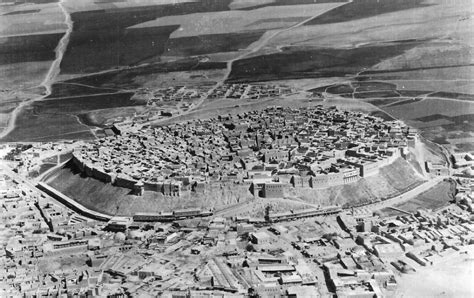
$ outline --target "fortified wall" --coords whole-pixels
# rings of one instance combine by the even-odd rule
[[[387,122],[380,118],[360,113],[338,111],[335,107],[282,108],[277,106],[234,116],[228,116],[157,127],[126,130],[116,126],[117,137],[107,137],[84,145],[73,153],[73,163],[85,175],[104,182],[130,189],[137,195],[143,195],[145,191],[159,193],[169,196],[180,196],[182,191],[206,192],[213,193],[237,185],[248,186],[251,193],[266,197],[280,197],[284,187],[323,188],[355,182],[359,179],[374,175],[383,167],[390,164],[401,156],[406,157],[408,145],[416,143],[416,133],[400,121]]]
[[[359,179],[374,175],[378,173],[380,168],[391,164],[400,157],[406,158],[407,148],[402,147],[392,151],[387,151],[386,155],[380,158],[380,156],[373,160],[365,159],[365,160],[358,157],[353,159],[341,159],[337,161],[353,166],[355,168],[349,169],[345,169],[338,172],[319,173],[313,176],[303,176],[293,175],[290,179],[290,184],[295,188],[324,188],[351,183],[358,181]]]
[[[74,151],[72,154],[72,162],[80,171],[88,177],[90,177],[106,183],[110,183],[116,186],[131,189],[138,195],[142,195],[144,191],[153,191],[168,196],[180,196],[183,185],[182,181],[171,180],[159,181],[155,182],[149,181],[142,181],[134,179],[125,175],[118,175],[109,173],[99,165],[97,165],[84,161],[80,153]],[[200,185],[194,188],[199,190],[203,187]]]
[[[258,194],[263,197],[273,197],[280,196],[283,187],[291,186],[295,188],[310,188],[321,189],[334,186],[352,183],[357,181],[362,178],[377,174],[379,169],[392,163],[399,157],[406,157],[407,148],[397,148],[397,150],[387,151],[386,155],[371,159],[355,155],[337,161],[353,167],[342,169],[338,172],[319,173],[312,176],[306,176],[292,175],[288,177],[279,176],[279,183],[275,184],[260,186]],[[143,181],[134,179],[125,175],[109,173],[99,165],[84,161],[80,153],[75,151],[72,155],[72,160],[75,166],[84,174],[89,177],[120,187],[131,189],[138,195],[143,195],[143,191],[150,191],[160,193],[167,196],[180,196],[183,190],[190,188],[193,192],[201,193],[219,186],[219,185],[238,182],[253,184],[249,178],[242,181],[241,177],[232,177],[224,181],[214,181],[217,183],[209,183],[194,181],[190,181],[188,177],[181,179],[177,179],[161,181]],[[272,189],[278,186],[278,190]]]
[[[290,182],[293,187],[298,188],[323,188],[356,182],[361,178],[359,175],[359,169],[352,169],[347,171],[342,171],[338,173],[331,173],[317,174],[314,176],[298,176],[296,175],[292,176]]]

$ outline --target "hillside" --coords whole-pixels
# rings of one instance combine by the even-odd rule
[[[289,208],[296,209],[308,207],[312,205],[330,205],[335,204],[346,205],[353,205],[395,195],[420,183],[421,179],[407,162],[402,159],[399,159],[392,164],[381,169],[379,175],[363,179],[358,183],[318,190],[308,189],[301,190],[289,189],[287,193],[288,199],[258,199],[254,201],[248,187],[232,185],[218,188],[199,195],[187,192],[180,197],[166,197],[154,192],[146,192],[143,197],[132,195],[129,189],[114,186],[89,177],[82,176],[71,163],[49,175],[46,182],[53,187],[74,199],[88,208],[94,210],[110,214],[125,215],[132,215],[137,212],[155,212],[194,207],[222,209],[229,205],[244,204],[237,210],[243,214],[257,216],[263,214],[265,204],[271,203],[274,210],[285,210]]]
[[[408,162],[400,158],[393,163],[380,169],[379,174],[364,178],[355,183],[318,190],[314,189],[289,189],[288,195],[301,198],[304,202],[320,205],[327,205],[338,204],[344,206],[352,206],[369,202],[384,198],[395,196],[421,183],[423,180]]]
[[[155,212],[194,207],[199,207],[206,209],[213,207],[217,209],[222,208],[227,205],[235,204],[246,200],[252,197],[247,187],[229,187],[213,190],[212,196],[208,193],[197,195],[184,194],[180,197],[166,197],[155,192],[145,192],[143,197],[132,195],[129,189],[114,186],[89,177],[83,177],[74,167],[71,162],[54,173],[50,174],[46,182],[53,187],[90,209],[110,214],[125,215],[132,215],[137,212]]]

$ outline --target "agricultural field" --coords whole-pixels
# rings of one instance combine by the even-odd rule
[[[424,0],[404,1],[395,0],[393,1],[383,1],[378,5],[365,1],[354,1],[330,11],[307,23],[307,25],[332,24],[335,23],[346,22],[380,15],[381,14],[399,11],[403,11],[408,9],[429,6],[429,4],[423,4]]]
[[[49,3],[27,3],[20,6],[16,6],[6,5],[0,6],[0,36],[30,35],[50,33],[60,33],[66,31],[66,26],[64,23],[64,16],[59,6],[54,1]],[[29,22],[25,22],[25,18],[29,18]]]
[[[261,38],[266,31],[291,26],[310,17],[320,14],[340,5],[341,3],[304,4],[310,2],[305,0],[291,1],[272,1],[255,6],[250,4],[237,3],[232,5],[233,1],[162,1],[127,1],[115,2],[111,7],[97,2],[81,1],[77,3],[69,0],[65,5],[71,16],[74,26],[68,47],[61,65],[62,74],[93,72],[122,66],[137,65],[144,63],[160,61],[162,56],[179,57],[236,51],[244,49]]]
[[[4,140],[7,141],[13,140],[20,141],[46,141],[58,139],[90,139],[94,137],[90,127],[81,122],[79,115],[87,114],[89,112],[104,109],[118,108],[138,105],[140,104],[130,100],[133,93],[128,92],[116,94],[100,95],[81,96],[69,98],[49,99],[35,102],[26,108],[19,114],[16,127]]]
[[[294,46],[282,46],[277,53],[274,53],[242,59],[235,62],[228,81],[232,82],[249,81],[262,81],[303,78],[339,77],[359,73],[363,68],[368,68],[379,63],[385,59],[401,54],[405,51],[418,45],[421,42],[416,41],[412,42],[396,42],[380,45],[370,45],[353,48],[337,48],[331,47],[323,48],[316,45]]]
[[[196,57],[180,59],[174,61],[162,62],[126,68],[127,69],[114,70],[71,78],[59,82],[53,86],[53,91],[59,91],[65,88],[69,89],[71,85],[75,85],[93,88],[119,90],[131,90],[143,87],[172,86],[176,85],[176,81],[183,80],[183,83],[192,79],[196,84],[209,84],[218,80],[226,67],[226,63],[220,62],[204,62],[200,59]],[[51,97],[57,96],[53,93]],[[103,93],[99,91],[96,93]]]
[[[67,1],[25,1],[21,4],[4,5],[0,7],[0,72],[0,87],[7,89],[6,96],[0,98],[1,112],[0,127],[10,135],[3,140],[10,141],[22,135],[22,140],[36,133],[28,133],[13,127],[18,123],[27,119],[25,109],[45,96],[52,98],[110,93],[114,93],[113,89],[120,90],[164,84],[168,80],[171,86],[174,80],[160,76],[152,78],[153,74],[181,71],[217,70],[209,76],[202,73],[188,79],[199,84],[207,81],[210,86],[224,77],[227,59],[215,63],[207,56],[208,63],[201,63],[204,57],[189,60],[189,55],[220,55],[232,52],[237,54],[259,40],[267,31],[288,27],[343,4],[339,1],[316,4],[306,0],[288,1],[267,1],[263,2],[226,0],[222,1],[160,0],[98,2],[90,0]],[[95,82],[86,86],[60,84],[53,86],[50,94],[50,86],[59,81],[85,76],[98,71],[116,74],[115,81],[108,81],[108,86]],[[70,116],[54,115],[42,127],[55,130],[54,119],[61,129],[49,135],[76,135],[78,128]],[[115,109],[114,113],[103,112],[101,117],[111,114],[116,115],[121,113],[113,105],[102,109]],[[34,117],[33,124],[41,126],[41,122]],[[129,70],[138,66],[145,66],[137,71]],[[177,75],[175,79],[179,81],[183,76]],[[167,66],[162,65],[164,61],[170,62]],[[103,76],[97,79],[107,81]],[[247,21],[241,22],[243,16]]]
[[[31,91],[32,89],[41,84],[42,81],[50,66],[51,61],[38,61],[34,62],[29,62],[11,63],[0,65],[0,72],[3,76],[0,76],[0,88],[8,90],[15,91],[21,90],[23,92]]]
[[[290,27],[311,17],[316,16],[341,5],[341,3],[329,3],[297,5],[298,1],[293,1],[295,5],[262,7],[251,10],[235,10],[210,13],[199,13],[182,16],[168,16],[134,26],[133,29],[140,28],[167,27],[179,24],[179,29],[172,32],[169,40],[165,46],[164,56],[177,56],[204,55],[219,52],[228,52],[246,48],[252,43],[260,39],[266,31]]]
[[[37,140],[68,138],[93,138],[97,128],[146,111],[145,104],[124,99],[123,94],[140,92],[144,89],[165,88],[172,86],[202,86],[209,88],[223,82],[276,82],[326,94],[322,104],[363,111],[389,119],[401,119],[419,129],[429,140],[448,145],[454,150],[470,149],[470,134],[474,83],[472,78],[473,56],[473,22],[467,8],[473,5],[469,0],[450,1],[446,0],[409,1],[403,0],[344,1],[276,0],[261,1],[245,0],[203,1],[179,0],[110,1],[100,2],[89,0],[75,1],[68,0],[61,2],[47,1],[0,7],[0,38],[5,39],[0,48],[1,69],[7,76],[0,77],[0,85],[12,89],[2,95],[0,106],[0,127],[14,127],[3,141],[26,140],[33,137]],[[279,98],[264,102],[204,102],[195,110],[172,121],[203,117],[222,112],[230,113],[277,103],[287,104],[291,100]],[[49,80],[44,81],[54,58],[60,58]],[[54,50],[68,31],[61,54]],[[25,101],[31,101],[16,112],[14,108]],[[32,22],[23,25],[19,16],[26,17]],[[13,125],[8,116],[17,113]],[[292,99],[299,104],[302,100]]]
[[[423,136],[436,143],[446,145],[454,151],[470,151],[474,149],[472,142],[474,103],[473,101],[444,99],[440,98],[427,98],[421,101],[397,105],[386,106],[382,108],[385,112],[399,119],[405,120],[408,124],[420,130]],[[461,138],[461,141],[456,141]]]
[[[11,5],[0,6],[0,74],[0,88],[7,88],[11,90],[24,90],[39,85],[48,71],[51,64],[55,57],[54,50],[67,27],[64,21],[64,15],[60,8],[56,3],[52,2],[41,1],[41,4],[29,3],[25,3],[21,6]],[[28,18],[28,22],[24,21]]]
[[[346,18],[335,23],[315,24],[324,17],[324,14],[316,18],[302,26],[287,32],[283,32],[270,41],[267,48],[277,51],[283,45],[299,46],[316,45],[320,47],[352,48],[372,44],[378,44],[395,41],[419,41],[436,39],[443,40],[451,40],[454,46],[458,40],[462,44],[471,44],[471,37],[473,28],[469,10],[472,4],[469,0],[452,1],[446,0],[430,0],[421,2],[420,7],[415,7],[387,12],[380,11],[376,14],[362,18],[360,14],[354,13],[352,18]],[[378,2],[374,0],[371,4],[376,7]],[[355,6],[358,1],[353,1]]]

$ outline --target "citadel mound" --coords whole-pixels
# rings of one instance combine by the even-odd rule
[[[334,204],[330,195],[315,202],[318,193],[330,193],[334,189],[357,189],[358,185],[363,185],[366,197],[338,198],[338,204],[357,205],[365,200],[388,196],[419,180],[405,159],[408,155],[408,147],[416,142],[417,135],[400,121],[387,122],[379,118],[362,114],[317,106],[308,108],[291,108],[273,107],[234,116],[221,116],[212,119],[192,121],[153,128],[130,125],[118,125],[114,127],[115,135],[89,143],[75,150],[72,159],[66,167],[49,177],[47,183],[89,208],[111,214],[131,215],[141,212],[171,211],[177,208],[192,207],[221,209],[228,205],[238,204],[258,198],[275,199],[305,198],[303,194],[313,193],[311,204],[329,205]],[[402,186],[384,193],[374,189],[380,178],[386,184],[391,182],[384,168],[403,171],[407,178],[401,181]]]

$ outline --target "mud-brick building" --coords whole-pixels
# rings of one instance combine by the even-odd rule
[[[283,190],[285,185],[282,183],[275,182],[273,183],[265,183],[262,188],[261,192],[261,196],[265,198],[279,198],[283,197]]]
[[[264,198],[279,198],[283,197],[283,194],[284,188],[288,185],[283,183],[270,181],[254,180],[250,186],[250,190],[254,196],[256,196]]]
[[[273,161],[288,161],[289,159],[289,151],[287,150],[280,150],[272,149],[268,149],[266,150],[262,150],[263,156],[263,160],[265,163]]]

